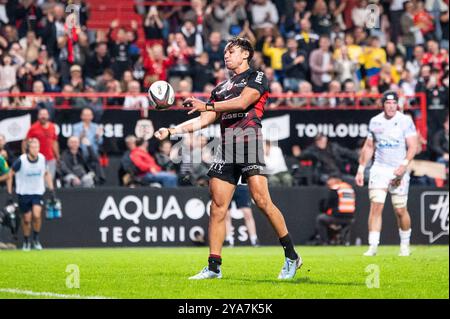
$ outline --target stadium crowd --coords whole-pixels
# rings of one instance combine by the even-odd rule
[[[105,102],[99,98],[29,96],[25,97],[0,97],[0,105],[2,109],[36,108],[45,110],[36,123],[36,130],[47,131],[57,106],[69,106],[83,110],[80,121],[60,156],[58,147],[48,148],[47,160],[56,160],[64,186],[91,186],[105,182],[99,160],[102,146],[102,131],[95,122],[100,122],[104,105],[149,109],[149,99],[132,95],[146,90],[156,80],[168,80],[181,97],[186,97],[193,92],[209,94],[216,84],[227,78],[223,60],[223,52],[226,41],[235,36],[247,37],[256,48],[252,67],[265,71],[272,95],[266,108],[275,109],[280,106],[299,108],[309,105],[326,107],[351,106],[356,101],[352,98],[304,97],[311,93],[380,93],[391,88],[408,97],[424,91],[427,101],[429,138],[420,140],[424,144],[418,157],[448,164],[448,87],[449,75],[448,0],[380,0],[376,1],[358,0],[251,0],[191,0],[191,6],[147,6],[140,1],[135,1],[136,12],[141,15],[145,46],[138,45],[139,22],[112,20],[108,31],[87,29],[90,2],[81,0],[70,1],[80,7],[80,25],[75,27],[65,12],[66,1],[42,0],[0,0],[0,92],[66,93],[81,92],[131,93],[126,97],[109,97]],[[284,154],[275,146],[267,144],[265,156],[269,163],[277,163],[268,169],[273,185],[301,184],[304,178],[311,183],[324,183],[328,175],[338,172],[349,181],[357,166],[358,151],[346,149],[327,140],[326,136],[318,135],[311,146],[292,145],[292,154]],[[124,185],[152,184],[156,183],[169,187],[180,185],[205,185],[209,155],[202,156],[200,165],[183,160],[181,166],[171,163],[171,143],[162,142],[156,154],[149,154],[146,141],[129,136],[126,141],[128,150],[121,162],[120,180]],[[377,28],[371,28],[368,23],[366,7],[374,5],[381,14],[375,21]],[[191,149],[201,149],[207,142],[201,137],[195,137],[186,142]],[[7,160],[13,156],[5,151],[0,135],[0,150]],[[374,105],[374,99],[362,99],[362,105]],[[289,97],[294,92],[304,96]]]

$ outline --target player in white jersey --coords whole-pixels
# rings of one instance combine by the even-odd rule
[[[32,138],[27,141],[26,148],[26,153],[21,155],[13,164],[11,168],[9,178],[7,182],[7,189],[10,202],[13,197],[13,185],[12,180],[15,176],[15,188],[18,198],[19,209],[23,215],[22,220],[22,224],[24,239],[23,250],[28,251],[31,249],[30,236],[33,229],[33,248],[37,250],[41,250],[42,246],[39,239],[39,235],[42,223],[42,207],[44,203],[43,198],[45,191],[45,181],[47,184],[54,200],[55,197],[53,183],[51,175],[48,170],[45,158],[39,151],[40,147],[39,140]]]
[[[417,144],[416,128],[411,118],[398,111],[398,96],[395,92],[389,91],[384,93],[382,100],[383,112],[371,119],[369,126],[369,133],[360,155],[358,171],[355,178],[357,186],[364,186],[364,174],[365,166],[375,153],[374,161],[370,170],[369,187],[370,208],[369,221],[369,250],[363,255],[368,256],[376,255],[380,239],[382,220],[382,213],[388,190],[389,191],[399,227],[400,243],[400,256],[410,256],[411,220],[407,208],[407,201],[410,177],[409,176],[408,165],[416,154]]]

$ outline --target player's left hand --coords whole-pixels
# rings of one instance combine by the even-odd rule
[[[191,114],[198,111],[199,112],[205,112],[206,110],[206,103],[200,100],[193,97],[188,97],[183,103],[183,105],[188,107],[192,107],[192,109],[187,113],[190,114]]]
[[[401,165],[394,171],[394,175],[398,178],[401,178],[406,172],[407,167],[403,165]]]

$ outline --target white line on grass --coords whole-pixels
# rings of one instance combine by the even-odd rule
[[[36,292],[29,290],[24,290],[13,288],[0,288],[0,293],[6,293],[24,295],[32,296],[37,297],[48,297],[52,298],[71,299],[113,299],[113,298],[101,296],[84,296],[76,294],[61,294],[49,292]]]

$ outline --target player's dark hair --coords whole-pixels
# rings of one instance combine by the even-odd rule
[[[228,41],[226,47],[225,46],[225,51],[233,47],[237,47],[241,48],[241,49],[249,52],[248,62],[250,62],[252,59],[254,55],[254,49],[252,45],[248,39],[240,37],[234,37]]]

